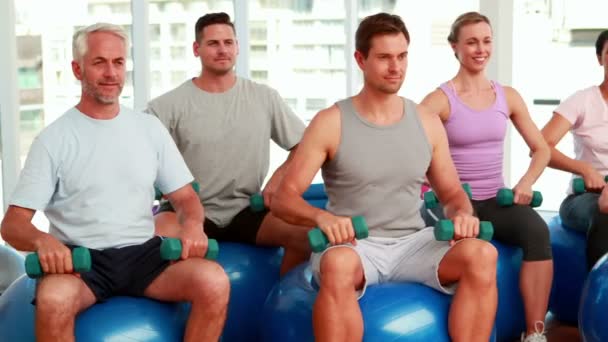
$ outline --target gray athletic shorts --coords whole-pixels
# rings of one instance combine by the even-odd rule
[[[364,287],[359,291],[359,299],[363,296],[368,285],[387,282],[411,282],[422,283],[443,293],[453,294],[457,284],[451,284],[447,286],[442,286],[438,278],[438,268],[441,261],[450,248],[448,242],[435,240],[432,227],[428,227],[413,234],[398,238],[372,237],[362,240],[358,240],[356,245],[348,244],[332,246],[320,253],[313,253],[311,257],[311,266],[315,280],[320,284],[320,265],[324,252],[334,248],[351,248],[357,252],[361,260],[365,277]]]

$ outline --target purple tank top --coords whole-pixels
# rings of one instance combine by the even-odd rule
[[[448,98],[450,106],[450,114],[448,119],[444,124],[449,142],[450,153],[459,175],[461,182],[470,184],[472,191],[473,199],[478,200],[488,199],[496,196],[497,191],[504,186],[503,171],[503,147],[509,113],[503,87],[496,82],[491,81],[496,94],[496,100],[489,108],[479,111],[472,109],[457,96],[451,84],[443,83],[440,88]]]

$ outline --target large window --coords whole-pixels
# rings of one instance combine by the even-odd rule
[[[150,69],[151,75],[150,94],[152,98],[160,95],[178,86],[190,78],[198,76],[201,70],[200,60],[194,56],[192,47],[194,40],[194,26],[199,17],[211,12],[225,12],[233,18],[233,2],[229,0],[150,0],[149,15],[149,25],[150,47],[152,51],[150,62]]]
[[[23,161],[35,136],[45,127],[61,115],[70,107],[76,104],[80,95],[80,84],[73,76],[70,63],[72,59],[71,44],[72,35],[76,29],[97,22],[109,22],[121,25],[130,31],[131,22],[130,1],[80,1],[76,2],[67,0],[50,2],[41,0],[15,0],[18,70],[20,110],[20,150]],[[124,105],[132,105],[132,89],[131,80],[127,79],[121,100]],[[72,15],[66,16],[64,10],[69,7]],[[128,71],[132,71],[132,61],[128,60]]]
[[[293,1],[287,0],[277,1],[254,0],[249,2],[250,74],[255,81],[267,84],[278,90],[283,97],[291,99],[289,103],[304,122],[308,123],[318,111],[346,96],[346,83],[344,46],[346,41],[345,30],[345,14],[344,1],[311,0],[307,1]]]

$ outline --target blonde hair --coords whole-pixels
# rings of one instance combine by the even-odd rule
[[[125,47],[128,46],[128,37],[124,29],[120,26],[112,24],[106,23],[98,23],[82,28],[74,33],[72,41],[72,53],[74,61],[80,62],[86,53],[88,49],[88,44],[87,40],[90,34],[97,32],[108,32],[113,34],[117,36],[123,40]]]
[[[486,16],[481,14],[477,12],[467,12],[457,17],[455,21],[453,22],[451,27],[450,32],[447,38],[448,42],[452,43],[456,43],[458,41],[458,37],[460,29],[464,26],[477,23],[484,22],[488,24],[491,28],[491,24],[489,20]]]

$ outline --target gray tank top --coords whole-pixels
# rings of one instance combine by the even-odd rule
[[[430,164],[432,151],[416,110],[416,104],[412,101],[404,98],[404,115],[400,121],[389,126],[379,126],[369,122],[356,112],[351,98],[337,102],[341,115],[341,139],[334,158],[323,165],[322,173],[328,198],[327,210],[338,216],[364,216],[370,230],[368,235],[383,237],[401,237],[425,228],[419,210],[421,201],[419,196],[424,177]]]

